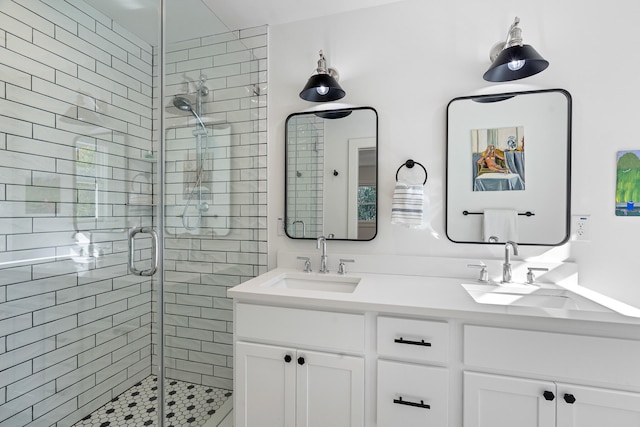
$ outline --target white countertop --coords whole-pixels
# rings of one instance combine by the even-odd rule
[[[356,272],[341,276],[333,272],[326,274],[311,272],[303,275],[311,279],[323,280],[327,278],[359,278],[360,282],[352,293],[282,288],[269,286],[285,274],[296,273],[297,277],[303,274],[299,269],[285,268],[277,268],[228,290],[228,296],[241,301],[277,305],[292,305],[331,310],[367,311],[372,312],[427,316],[462,318],[475,318],[500,315],[536,317],[538,318],[601,322],[640,325],[640,318],[626,316],[604,307],[599,310],[563,309],[506,305],[479,304],[475,301],[460,284],[475,282],[467,278],[435,277],[430,276],[369,273]],[[575,295],[577,301],[584,297]],[[590,305],[597,305],[590,301]]]

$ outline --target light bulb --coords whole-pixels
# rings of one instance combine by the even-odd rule
[[[320,95],[326,95],[329,91],[330,90],[329,87],[324,86],[320,86],[316,88],[317,93]]]
[[[521,60],[514,60],[510,61],[507,65],[510,71],[517,71],[524,67],[526,61],[523,59]]]

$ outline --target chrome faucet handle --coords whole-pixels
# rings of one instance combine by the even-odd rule
[[[298,255],[297,259],[306,261],[305,262],[304,265],[304,272],[307,273],[311,273],[312,271],[311,266],[311,262],[309,257],[299,256]]]
[[[480,275],[478,279],[479,282],[487,283],[489,281],[488,278],[488,272],[487,265],[483,263],[485,262],[481,262],[478,264],[468,264],[467,267],[472,268],[480,268]]]
[[[549,271],[549,269],[547,268],[540,268],[528,267],[527,278],[526,283],[529,284],[534,284],[535,282],[535,276],[534,271]]]
[[[338,269],[338,274],[342,274],[343,275],[347,273],[345,263],[350,262],[348,263],[353,263],[356,261],[353,259],[341,259],[338,261],[340,261]]]

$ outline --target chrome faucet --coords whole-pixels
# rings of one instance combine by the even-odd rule
[[[502,283],[510,283],[512,279],[512,270],[510,260],[510,253],[509,249],[512,249],[514,255],[518,255],[518,244],[512,241],[507,241],[505,244],[505,259],[503,265],[503,274]]]
[[[320,267],[319,272],[322,273],[328,273],[329,271],[327,267],[327,253],[326,238],[323,236],[321,236],[317,238],[317,249],[320,249],[322,245],[322,250]]]

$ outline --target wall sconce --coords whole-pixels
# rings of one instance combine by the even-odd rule
[[[338,83],[339,76],[337,71],[333,68],[326,67],[326,60],[321,49],[319,52],[320,58],[318,61],[318,66],[315,74],[310,77],[307,83],[299,95],[302,99],[313,102],[321,102],[334,101],[343,98],[346,93]]]
[[[518,26],[520,21],[517,16],[509,29],[506,41],[497,43],[491,50],[490,57],[493,63],[483,76],[485,80],[493,82],[501,82],[515,80],[525,78],[541,72],[548,67],[549,62],[542,57],[532,46],[523,44],[521,30]]]

